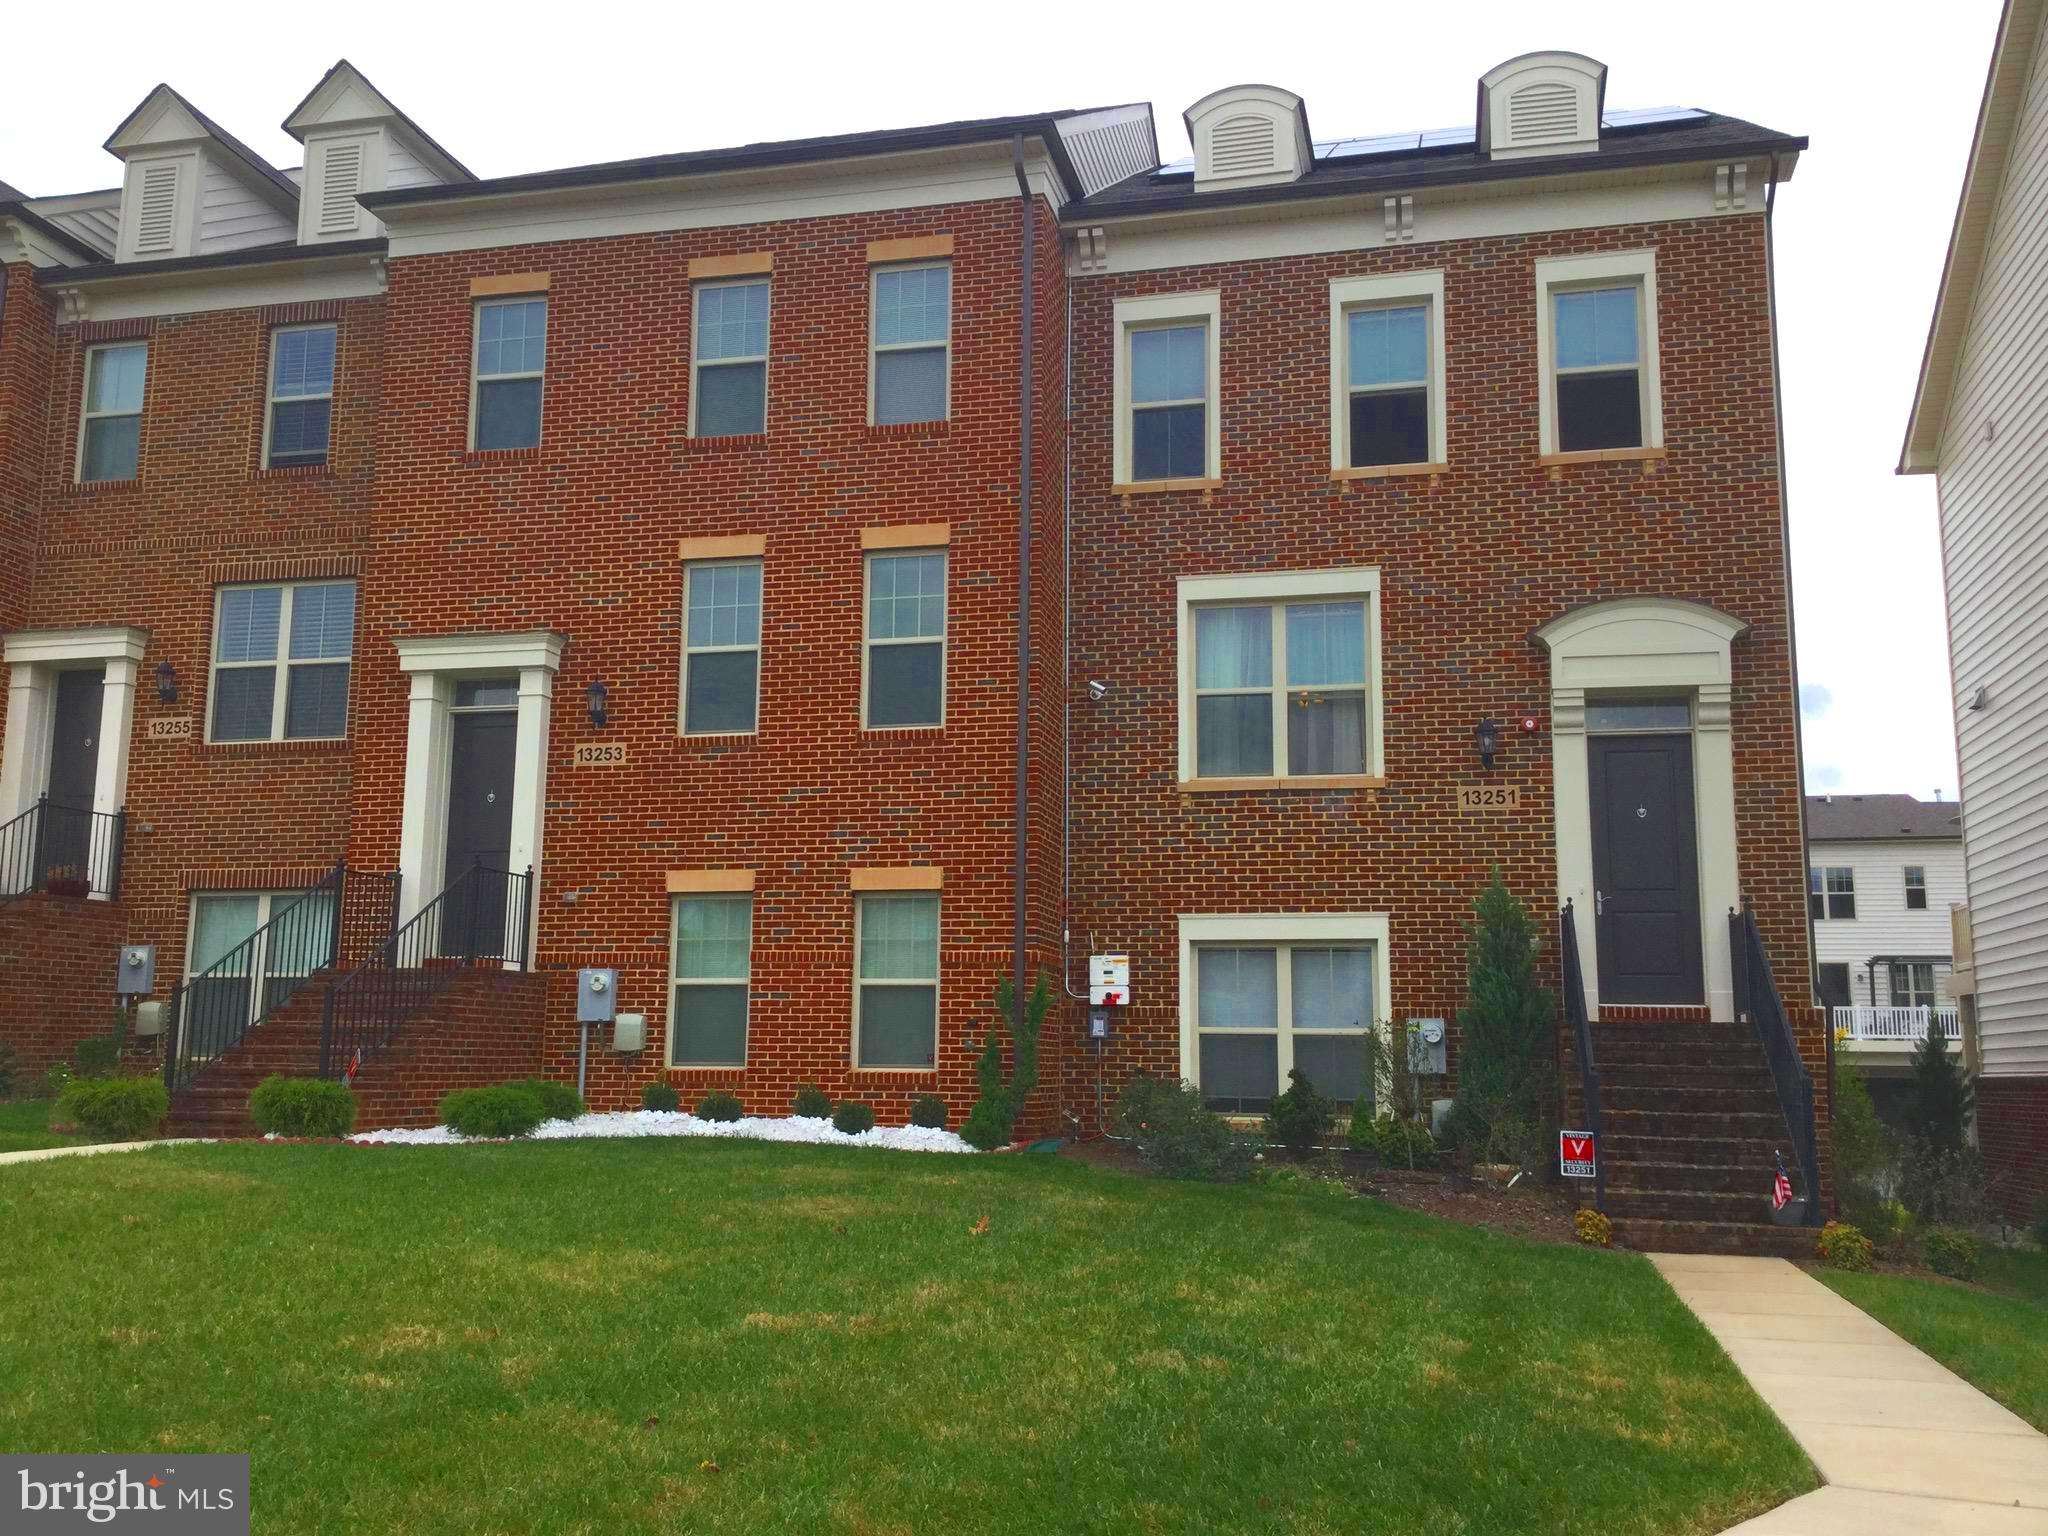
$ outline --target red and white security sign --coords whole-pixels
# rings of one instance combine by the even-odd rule
[[[1592,1178],[1596,1176],[1596,1143],[1591,1131],[1560,1130],[1560,1172],[1563,1177]]]

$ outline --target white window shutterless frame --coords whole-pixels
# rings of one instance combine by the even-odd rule
[[[1539,448],[1545,456],[1568,452],[1630,452],[1663,448],[1655,250],[1645,250],[1539,260],[1535,265],[1539,380]],[[1600,442],[1595,446],[1572,447],[1571,426],[1560,416],[1581,407],[1581,421],[1609,421],[1598,412],[1632,393],[1638,412],[1637,442]],[[1625,323],[1633,309],[1633,333]]]
[[[224,587],[217,590],[206,734],[209,743],[260,741],[342,739],[346,734],[356,595],[354,581]]]
[[[186,1030],[220,1039],[215,1026],[246,1020],[283,999],[318,968],[328,965],[333,953],[334,904],[330,893],[313,894],[300,890],[197,892],[191,898],[186,955]],[[246,942],[276,919],[281,919],[266,941],[251,945]]]
[[[1220,295],[1214,291],[1116,300],[1114,307],[1113,398],[1113,475],[1116,485],[1159,487],[1185,481],[1220,479],[1220,354],[1221,350]],[[1188,452],[1181,430],[1196,411],[1200,412],[1199,459]],[[1146,447],[1140,454],[1138,413],[1155,419],[1145,425]],[[1137,336],[1160,332],[1145,343],[1149,355],[1141,359],[1136,353]]]
[[[470,444],[477,452],[537,447],[541,436],[549,306],[546,294],[475,301]]]
[[[946,420],[949,416],[950,364],[951,262],[942,261],[874,268],[871,277],[870,423],[892,425]]]
[[[115,482],[137,479],[139,471],[139,441],[147,372],[148,342],[140,341],[94,346],[87,352],[75,476],[80,483]]]
[[[748,436],[765,434],[771,321],[771,279],[763,275],[728,280],[700,282],[693,289],[692,360],[689,431],[692,437]]]
[[[262,464],[267,468],[326,465],[330,456],[338,328],[332,324],[280,327],[272,332]]]
[[[755,558],[689,562],[685,578],[685,626],[680,703],[682,735],[750,734],[757,731],[762,608],[763,559]]]
[[[1331,467],[1333,471],[1447,463],[1446,363],[1443,272],[1430,270],[1330,280],[1331,369]],[[1419,413],[1412,404],[1417,393],[1422,396]]]
[[[862,721],[864,730],[930,728],[944,725],[946,680],[948,549],[867,552],[864,558],[864,629],[862,683]]]
[[[855,1069],[930,1071],[935,1064],[938,1026],[940,898],[936,895],[858,895],[855,910]]]
[[[744,1067],[747,1057],[747,1034],[750,1006],[752,897],[742,895],[678,896],[674,898],[670,1024],[668,1032],[669,1065],[677,1067]]]

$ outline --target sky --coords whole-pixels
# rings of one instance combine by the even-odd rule
[[[1812,139],[1775,213],[1787,474],[1808,789],[1813,792],[1958,792],[1933,478],[1894,475],[1998,18],[1996,0],[1948,0],[1939,7],[1874,0],[1724,0],[1709,9],[1655,3],[1377,7],[1295,0],[1262,29],[1246,28],[1242,8],[1101,6],[1077,13],[899,0],[887,7],[749,7],[499,3],[489,9],[371,1],[310,9],[214,2],[200,12],[102,3],[83,22],[60,7],[28,5],[9,24],[18,60],[73,61],[61,67],[9,67],[0,137],[0,178],[36,196],[113,185],[120,168],[99,146],[156,82],[167,81],[273,164],[296,165],[299,147],[276,126],[338,55],[347,57],[470,168],[485,176],[747,142],[1141,100],[1153,102],[1165,160],[1188,153],[1181,110],[1216,87],[1252,79],[1300,92],[1321,139],[1469,123],[1478,75],[1530,49],[1569,48],[1607,63],[1609,108],[1694,105]],[[76,66],[81,25],[90,33],[90,70]]]

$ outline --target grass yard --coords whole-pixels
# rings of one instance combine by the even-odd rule
[[[1977,1288],[1912,1275],[1820,1273],[1820,1278],[1839,1293],[2038,1428],[2048,1432],[2048,1252],[1986,1249]]]
[[[0,1101],[0,1153],[78,1144],[86,1138],[76,1135],[51,1132],[47,1123],[55,1101],[46,1099]]]
[[[1705,1533],[1815,1486],[1813,1470],[1702,1329],[1641,1258],[1511,1239],[1366,1202],[1291,1191],[1167,1185],[1052,1157],[965,1158],[732,1142],[647,1140],[384,1150],[323,1146],[188,1146],[0,1169],[0,1443],[19,1450],[249,1451],[256,1530],[302,1532],[1140,1532]]]

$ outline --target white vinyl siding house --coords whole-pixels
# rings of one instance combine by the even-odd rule
[[[1890,957],[1945,957],[1951,953],[1950,907],[1966,900],[1961,841],[1814,841],[1809,846],[1810,869],[1849,868],[1854,872],[1855,918],[1821,918],[1813,922],[1815,965],[1847,964],[1850,995],[1853,1005],[1889,1005],[1886,959]],[[1910,867],[1924,871],[1927,907],[1919,911],[1908,908],[1904,870]],[[1936,989],[1943,1006],[1951,1002],[1946,965],[1936,968]],[[1876,960],[1874,996],[1871,963]]]

